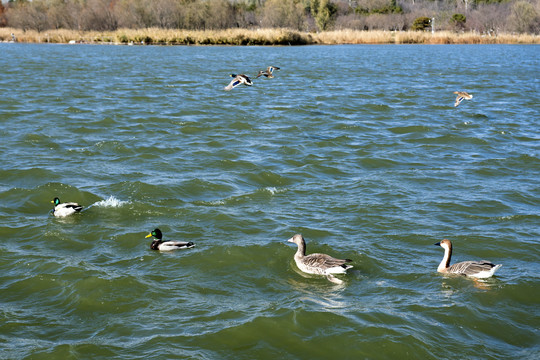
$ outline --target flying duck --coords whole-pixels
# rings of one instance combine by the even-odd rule
[[[264,75],[265,77],[270,78],[274,78],[274,76],[273,74],[274,70],[278,70],[281,68],[273,66],[269,66],[266,70],[260,70],[256,77],[257,78]]]
[[[196,245],[192,242],[168,241],[163,242],[162,237],[162,233],[159,228],[155,228],[151,233],[146,236],[146,238],[154,236],[155,238],[149,247],[153,250],[170,251],[178,249],[191,248]]]
[[[469,100],[473,98],[473,95],[466,93],[468,92],[460,91],[455,91],[454,94],[458,94],[457,95],[454,106],[456,107],[465,99]]]
[[[52,211],[52,214],[57,217],[64,217],[79,212],[83,209],[83,206],[79,205],[80,204],[74,202],[64,203],[60,203],[59,197],[55,197],[53,201],[51,201],[54,205],[54,207]]]
[[[252,86],[253,84],[251,80],[247,75],[241,74],[232,74],[229,76],[233,77],[233,80],[229,83],[230,84],[223,89],[227,91],[228,91],[240,85],[241,84],[243,84],[247,86]]]
[[[322,275],[326,275],[328,280],[337,284],[341,284],[343,281],[339,279],[335,278],[333,274],[339,274],[346,273],[347,270],[353,267],[353,266],[345,264],[353,260],[348,259],[337,259],[326,254],[314,253],[306,256],[306,246],[304,238],[301,234],[296,234],[287,241],[297,244],[298,248],[294,256],[295,263],[301,271],[312,274]]]
[[[457,274],[477,278],[487,278],[492,276],[499,267],[503,266],[500,264],[496,265],[486,260],[476,261],[465,261],[450,265],[450,262],[452,254],[452,244],[450,240],[445,239],[433,245],[440,246],[446,251],[443,258],[437,269],[439,273]]]

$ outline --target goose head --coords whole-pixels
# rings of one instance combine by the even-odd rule
[[[300,234],[295,234],[294,236],[289,239],[288,238],[288,242],[294,243],[298,245],[299,246],[304,243],[305,245],[305,242],[303,236]]]
[[[434,245],[439,246],[446,250],[451,250],[452,246],[451,241],[447,239],[445,239],[441,241],[434,244]]]

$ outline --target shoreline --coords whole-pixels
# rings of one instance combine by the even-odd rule
[[[185,45],[237,45],[250,46],[327,45],[354,44],[540,44],[540,35],[499,33],[495,35],[489,35],[472,32],[457,33],[448,31],[442,31],[433,33],[417,31],[372,31],[340,30],[315,33],[302,32],[288,29],[232,29],[199,31],[201,30],[180,30],[153,28],[145,29],[120,29],[113,31],[80,31],[60,29],[40,32],[34,31],[27,31],[11,28],[0,28],[0,42],[8,43],[13,42],[11,34],[15,34],[16,42],[25,43],[84,44],[137,45],[160,45],[164,46]]]

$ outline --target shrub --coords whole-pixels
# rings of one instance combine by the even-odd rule
[[[466,20],[466,16],[462,14],[458,13],[456,13],[451,17],[451,21],[455,29],[460,29],[460,30],[464,29]]]
[[[415,19],[412,25],[412,30],[415,31],[423,31],[429,28],[431,28],[431,19],[428,17],[419,17]]]

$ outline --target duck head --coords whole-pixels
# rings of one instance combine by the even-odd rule
[[[151,237],[153,236],[159,240],[163,239],[162,238],[162,231],[161,233],[160,229],[156,228],[150,233],[146,236],[146,238]]]

